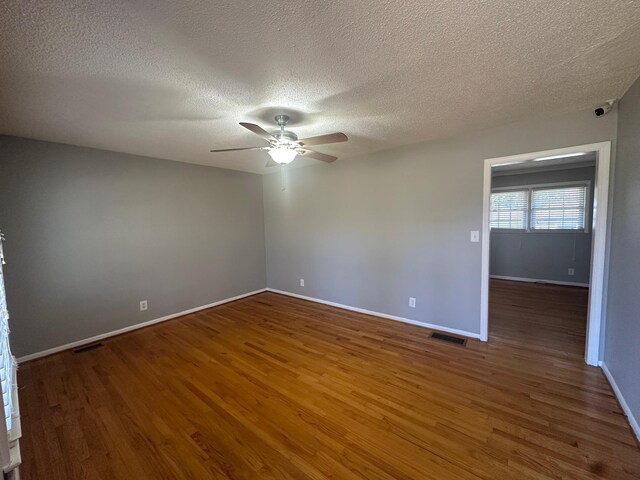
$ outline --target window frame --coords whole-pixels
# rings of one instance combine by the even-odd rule
[[[534,234],[563,233],[591,233],[592,213],[592,208],[589,208],[591,197],[591,180],[581,180],[577,181],[558,182],[548,183],[532,184],[504,187],[491,188],[491,194],[509,191],[528,191],[527,218],[526,229],[490,228],[490,232],[503,233],[530,233]],[[570,187],[585,187],[584,228],[576,229],[532,229],[531,227],[533,190],[545,190],[559,188],[568,188]],[[489,213],[491,217],[491,209]]]

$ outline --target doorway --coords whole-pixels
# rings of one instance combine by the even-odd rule
[[[489,308],[491,241],[491,211],[492,177],[498,171],[534,171],[543,166],[548,170],[564,163],[593,162],[595,169],[593,186],[587,182],[556,182],[553,186],[533,182],[520,189],[503,186],[504,198],[516,205],[522,201],[522,214],[511,212],[501,224],[494,219],[494,227],[518,227],[509,230],[519,230],[533,236],[543,229],[569,230],[582,228],[590,234],[590,248],[587,253],[589,290],[587,298],[587,316],[584,353],[586,364],[597,365],[599,360],[601,327],[603,311],[604,279],[608,192],[611,142],[599,143],[490,159],[485,160],[484,171],[481,302],[481,339],[486,342],[489,338]],[[535,209],[551,197],[549,188],[554,188],[556,197],[559,192],[571,198],[581,195],[590,196],[589,203],[593,203],[592,211],[586,211],[582,226],[577,225],[575,217],[570,215],[559,223],[543,209]],[[584,283],[585,272],[581,271],[583,282],[563,280],[565,284]],[[527,295],[524,286],[519,293]],[[513,275],[518,281],[523,279]],[[572,276],[571,269],[566,272]]]

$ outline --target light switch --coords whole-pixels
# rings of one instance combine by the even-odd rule
[[[480,237],[479,235],[479,231],[470,231],[470,241],[473,242],[479,242]]]

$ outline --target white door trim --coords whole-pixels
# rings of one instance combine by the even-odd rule
[[[596,182],[594,196],[592,260],[591,265],[591,276],[585,352],[585,360],[587,364],[597,366],[600,354],[600,341],[603,312],[605,265],[607,238],[607,224],[610,168],[611,141],[596,143],[496,158],[486,159],[484,165],[482,236],[481,302],[480,337],[482,341],[488,341],[489,273],[490,249],[489,211],[490,203],[492,168],[499,165],[533,162],[538,158],[555,156],[583,152],[596,152]]]

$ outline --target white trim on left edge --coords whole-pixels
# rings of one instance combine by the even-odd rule
[[[640,426],[634,416],[633,413],[628,405],[621,392],[611,373],[604,362],[600,362],[600,366],[605,376],[609,382],[616,397],[621,406],[634,433],[640,442]]]
[[[480,335],[478,334],[462,330],[455,329],[447,327],[409,319],[393,315],[373,311],[320,299],[271,288],[267,288],[266,290],[271,292],[293,297],[335,307],[356,312],[401,322],[431,329],[459,335],[472,338],[479,339]]]
[[[224,304],[266,291],[266,288],[257,290],[215,302],[162,317],[133,325],[109,332],[56,347],[24,356],[17,359],[18,363],[36,359],[56,353],[99,341],[111,337],[159,323],[192,313]]]

